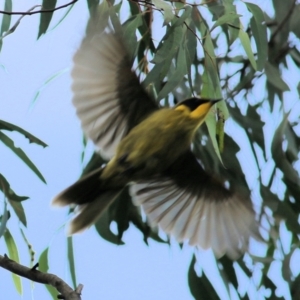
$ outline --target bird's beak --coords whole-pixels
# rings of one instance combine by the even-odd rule
[[[218,102],[223,100],[223,98],[219,98],[221,99],[212,99],[211,101],[212,105],[213,105],[217,103],[218,103]]]

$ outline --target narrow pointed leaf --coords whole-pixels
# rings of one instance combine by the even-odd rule
[[[16,131],[23,135],[28,139],[30,143],[34,143],[39,145],[43,147],[47,147],[48,145],[30,133],[23,129],[11,123],[7,122],[3,120],[0,120],[0,130]]]
[[[248,58],[249,59],[252,66],[254,70],[257,70],[257,66],[255,58],[252,50],[250,41],[249,37],[247,33],[242,30],[244,29],[240,29],[239,32],[239,36],[240,40]]]
[[[164,1],[160,0],[152,0],[153,4],[158,8],[163,10],[164,12],[164,25],[168,24],[174,17],[174,15],[172,11],[172,8],[170,4]]]
[[[8,229],[5,230],[4,236],[5,242],[8,250],[9,258],[17,262],[18,263],[20,263],[18,251],[14,240],[13,237]],[[17,291],[21,296],[23,292],[22,286],[21,277],[13,273],[12,272],[13,281]]]
[[[217,294],[212,285],[204,273],[203,273],[201,277],[198,277],[196,273],[194,268],[196,261],[195,256],[193,256],[188,272],[188,282],[191,293],[193,296],[195,300],[218,300],[220,299]]]
[[[7,204],[5,200],[4,202],[3,213],[1,217],[0,218],[0,238],[2,237],[5,232],[6,228],[6,225],[9,218],[10,217],[9,212],[7,209]]]
[[[4,35],[9,29],[11,22],[11,15],[5,14],[3,14],[2,17],[2,22],[0,32],[0,52],[3,44],[2,38]],[[12,0],[5,0],[4,9],[4,11],[9,12],[13,11],[12,10]]]
[[[40,22],[38,35],[37,39],[39,39],[43,33],[44,34],[45,34],[48,28],[52,18],[53,14],[53,12],[48,12],[44,13],[41,13],[40,16]],[[56,6],[57,0],[43,0],[42,5],[43,9],[48,10],[54,9]]]
[[[288,86],[282,78],[280,73],[279,70],[270,63],[268,62],[266,62],[265,67],[265,72],[267,76],[267,80],[276,88],[283,92],[285,91],[289,91],[290,90]]]
[[[38,267],[41,272],[43,272],[47,273],[49,269],[48,260],[48,254],[49,248],[47,247],[41,254],[39,258],[39,267]],[[53,286],[49,285],[46,284],[45,286],[52,297],[53,300],[56,300],[57,298],[57,291]]]
[[[29,199],[29,197],[25,196],[18,196],[10,187],[10,185],[4,176],[0,173],[0,191],[2,191],[7,198],[8,199],[10,200],[20,202]]]
[[[24,152],[23,150],[15,146],[13,140],[12,140],[6,135],[0,131],[0,140],[17,155],[33,172],[45,183],[47,183],[46,182],[43,176],[37,168],[28,157]]]
[[[21,202],[12,201],[8,199],[9,203],[12,207],[18,218],[26,228],[27,225],[27,222],[25,212]]]
[[[248,9],[252,14],[253,16],[251,19],[250,23],[254,39],[255,39],[257,50],[257,70],[261,72],[264,67],[265,63],[267,60],[268,52],[267,29],[265,23],[264,15],[260,7],[252,3],[244,2],[246,5]]]
[[[67,250],[68,258],[69,268],[71,276],[73,287],[75,290],[77,286],[76,280],[75,265],[74,253],[73,242],[73,237],[71,236],[70,235],[67,239]]]
[[[224,24],[230,24],[237,19],[243,15],[240,15],[232,12],[230,13],[225,14],[218,19],[214,24],[210,31],[210,32],[214,30],[215,28]]]

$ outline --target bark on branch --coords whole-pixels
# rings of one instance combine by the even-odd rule
[[[27,278],[35,282],[52,285],[60,294],[58,297],[59,299],[72,300],[81,300],[81,292],[84,286],[81,284],[74,290],[60,278],[54,274],[46,273],[36,270],[37,264],[32,268],[26,267],[8,258],[6,254],[3,256],[0,255],[0,267],[5,269],[22,277]]]

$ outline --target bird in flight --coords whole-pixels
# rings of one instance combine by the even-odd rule
[[[53,204],[59,206],[74,204],[78,205],[77,214],[70,223],[69,234],[79,232],[92,225],[113,202],[127,185],[130,185],[130,191],[134,204],[141,206],[152,226],[156,225],[168,234],[176,238],[179,242],[188,241],[190,245],[206,249],[211,248],[217,258],[226,255],[235,260],[247,250],[250,237],[259,238],[258,226],[251,201],[225,188],[223,184],[205,171],[191,150],[191,144],[197,130],[202,124],[210,110],[219,99],[190,98],[179,103],[172,108],[161,108],[144,88],[132,68],[132,63],[123,36],[110,29],[100,32],[91,26],[74,57],[74,66],[72,72],[73,103],[85,134],[93,141],[101,154],[110,160],[106,166],[102,166],[80,179],[53,199]]]

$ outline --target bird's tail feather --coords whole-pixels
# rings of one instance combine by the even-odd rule
[[[105,190],[105,185],[101,184],[100,176],[104,168],[99,168],[80,179],[56,196],[52,201],[52,206],[66,206],[72,204],[77,204],[79,205],[91,202],[97,197]]]
[[[103,168],[99,168],[85,176],[63,191],[52,200],[52,205],[57,206],[66,206],[72,204],[79,205],[75,210],[77,215],[70,222],[68,230],[68,234],[76,233],[81,231],[92,225],[110,205],[117,197],[123,188],[122,186],[112,189],[105,185],[100,178]]]
[[[82,231],[95,223],[96,221],[106,210],[114,201],[119,195],[122,189],[118,189],[116,190],[109,190],[104,192],[99,196],[91,202],[78,206],[76,210],[77,212],[76,217],[72,219],[68,227],[68,232],[67,230],[68,236]]]

